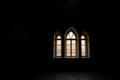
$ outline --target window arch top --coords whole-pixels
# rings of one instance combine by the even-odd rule
[[[61,39],[61,36],[59,35],[58,34],[57,39]]]
[[[82,34],[81,39],[85,39],[85,36],[83,35]]]
[[[65,38],[70,39],[76,39],[76,38],[75,34],[71,31],[67,34],[67,37]]]

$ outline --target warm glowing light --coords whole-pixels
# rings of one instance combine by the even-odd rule
[[[76,45],[76,40],[72,40],[72,45],[76,46],[74,45]]]
[[[61,40],[57,40],[57,43],[58,45],[61,44]]]
[[[67,52],[66,56],[71,56],[71,53],[69,52]]]
[[[82,54],[80,55],[85,56],[86,56],[86,44],[85,40],[81,40],[81,48]]]
[[[73,34],[73,32],[69,32],[70,38]]]
[[[67,45],[70,45],[70,40],[67,40],[66,44],[67,42]]]
[[[57,36],[57,39],[61,39],[61,36]]]
[[[76,49],[76,46],[72,46],[72,50],[74,53],[75,51],[73,51],[74,50]]]
[[[84,44],[85,46],[85,40],[81,40],[82,47]]]
[[[70,39],[70,37],[71,36],[67,35],[67,39]]]
[[[76,56],[76,53],[72,53],[72,56]]]
[[[57,46],[57,49],[58,51],[61,50],[61,46]]]
[[[61,51],[62,50],[61,43],[61,37],[62,36],[58,35],[56,41],[56,58],[58,55],[58,57],[62,56]]]
[[[69,32],[67,36],[67,39],[76,39],[76,37],[74,33],[73,32]]]
[[[72,31],[68,33],[66,39],[67,37],[66,44],[66,54],[67,58],[77,57],[76,56],[76,36],[75,35]]]
[[[72,37],[72,39],[75,39],[76,38],[74,34]]]
[[[57,52],[56,56],[61,56],[61,53],[59,52]]]
[[[81,39],[85,39],[85,35],[84,37],[82,34]]]
[[[86,47],[84,46],[82,46],[82,51],[83,53],[86,52]]]
[[[67,40],[66,44],[68,45],[66,46],[67,50],[66,48],[67,56],[70,56],[70,50],[71,52],[70,48],[71,50],[70,44],[70,40]]]

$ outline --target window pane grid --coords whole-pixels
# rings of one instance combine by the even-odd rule
[[[66,38],[69,39],[76,39],[76,37],[74,33],[72,32],[70,32],[68,33]]]
[[[85,36],[81,36],[81,56],[87,56],[86,45],[86,41]]]
[[[86,56],[86,53],[82,53],[82,56]]]
[[[79,43],[78,45],[79,41],[78,43],[79,36],[78,38],[75,33],[77,32],[75,31],[76,32],[72,32],[75,30],[69,30],[71,31],[67,32],[67,34],[65,38],[65,43],[64,41],[65,45],[64,47],[65,49],[65,53],[64,51],[65,58],[75,58],[79,57],[79,54],[77,52],[79,51],[76,51],[80,49],[77,48],[79,48]],[[81,48],[81,50],[80,52],[82,53],[80,53],[82,58],[86,57],[84,58],[86,58],[90,56],[89,53],[90,52],[89,49],[89,37],[86,32],[84,34],[83,32],[83,36],[82,34],[80,41],[81,40],[80,46],[81,44],[80,48]],[[62,56],[62,48],[63,50],[62,45],[62,38],[59,34],[58,36],[58,32],[57,34],[54,38],[54,56],[57,58],[61,58]]]
[[[56,56],[61,56],[61,53],[57,53]]]
[[[72,57],[72,56],[76,57],[76,38],[74,34],[70,32],[67,36],[66,45],[66,57]]]
[[[62,40],[61,42],[61,36],[59,34],[56,38],[55,43],[55,56],[56,58],[60,58],[62,55],[62,50],[61,52],[62,48],[62,44],[61,46],[62,42],[61,44]]]

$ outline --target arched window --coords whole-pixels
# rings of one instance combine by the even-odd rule
[[[62,56],[62,38],[59,32],[57,32],[54,36],[54,58],[61,58]]]
[[[89,42],[89,37],[87,32],[83,32],[81,36],[81,57],[84,58],[90,58],[90,52],[89,45],[90,47]]]
[[[77,31],[73,28],[72,27],[70,28],[66,31],[65,38],[65,43],[64,41],[65,45],[65,58],[79,58],[78,45],[78,36]]]

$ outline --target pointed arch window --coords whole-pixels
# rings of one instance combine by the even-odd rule
[[[56,33],[54,37],[54,58],[61,58],[62,56],[62,38],[60,34],[61,33]]]
[[[89,58],[90,57],[89,44],[89,37],[87,32],[83,32],[81,36],[81,57],[84,58]]]
[[[71,28],[69,29],[68,30],[65,36],[65,58],[79,58],[78,51],[78,36],[76,31],[74,30],[76,29]]]

